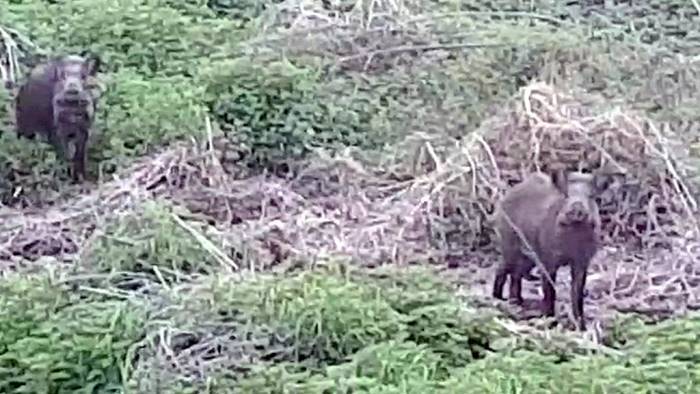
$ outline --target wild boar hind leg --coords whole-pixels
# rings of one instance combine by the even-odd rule
[[[505,300],[503,296],[503,289],[507,278],[510,277],[509,294],[508,298],[510,302],[520,306],[523,302],[522,293],[522,280],[531,270],[534,266],[534,262],[526,256],[521,253],[511,253],[505,252],[503,261],[497,269],[493,285],[493,296],[498,299]]]
[[[524,301],[522,295],[522,280],[528,276],[535,264],[532,260],[523,254],[519,254],[517,263],[513,267],[510,274],[510,280],[509,299],[511,303],[518,305],[522,305]]]
[[[501,262],[496,271],[495,278],[494,278],[492,294],[494,298],[504,300],[503,294],[503,290],[506,280],[509,275],[510,271],[508,266],[505,262]]]

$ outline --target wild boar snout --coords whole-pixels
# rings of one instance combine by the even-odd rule
[[[580,199],[570,199],[565,206],[563,212],[569,224],[576,224],[580,223],[587,222],[589,218],[589,212],[588,205],[587,201]]]
[[[73,77],[66,80],[63,86],[63,94],[67,96],[77,96],[83,91],[82,82],[77,78]]]

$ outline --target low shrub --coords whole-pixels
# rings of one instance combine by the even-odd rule
[[[216,53],[226,53],[226,49],[235,45],[239,38],[237,25],[231,21],[198,15],[187,15],[165,4],[160,0],[74,0],[76,1],[46,3],[35,1],[10,5],[8,14],[3,21],[23,33],[39,46],[50,53],[78,53],[84,50],[90,50],[100,55],[104,62],[105,70],[113,72],[127,68],[135,69],[144,77],[158,75],[194,75],[200,61]]]
[[[61,187],[72,180],[69,174],[69,163],[55,151],[53,147],[43,141],[39,135],[33,140],[17,136],[13,126],[8,130],[4,130],[0,135],[0,202],[10,205],[22,200],[26,203],[35,206],[41,206],[43,201],[50,201],[60,194]]]
[[[213,296],[215,307],[225,313],[242,313],[250,317],[255,324],[273,327],[284,337],[289,338],[290,349],[281,360],[300,362],[307,360],[316,360],[321,364],[332,364],[340,362],[366,345],[386,340],[405,329],[400,315],[384,300],[376,289],[338,277],[310,273],[282,279],[260,279],[244,284],[220,283],[216,285]]]
[[[248,146],[253,153],[249,160],[254,166],[276,168],[288,160],[303,158],[314,148],[336,149],[348,146],[377,148],[384,142],[382,136],[372,127],[375,114],[379,113],[378,100],[370,95],[358,95],[344,86],[322,81],[320,73],[312,69],[296,66],[285,60],[272,60],[265,63],[246,57],[213,64],[203,75],[207,85],[207,100],[213,116],[221,124],[223,129]]]
[[[107,273],[140,273],[157,282],[164,281],[166,285],[188,279],[190,274],[203,274],[212,273],[219,264],[213,254],[174,219],[171,214],[180,212],[164,203],[148,201],[134,211],[112,219],[82,253],[81,264],[94,272]],[[197,223],[190,223],[198,231],[202,230]]]
[[[20,393],[99,392],[118,392],[122,386],[122,379],[130,361],[128,357],[131,347],[144,334],[145,314],[143,309],[127,301],[117,300],[97,300],[83,299],[68,289],[49,283],[45,277],[35,278],[26,278],[0,283],[0,391],[7,393]]]
[[[205,135],[205,109],[202,99],[204,88],[196,85],[189,77],[158,77],[146,78],[132,70],[123,70],[110,76],[106,81],[107,88],[100,100],[100,107],[96,116],[94,138],[91,144],[90,154],[91,160],[100,165],[106,173],[112,172],[122,164],[160,149],[174,141],[190,137]]]
[[[339,379],[372,381],[378,384],[402,384],[411,377],[421,377],[427,381],[446,378],[452,369],[482,357],[489,351],[489,342],[500,336],[507,335],[495,322],[494,315],[480,311],[467,311],[451,298],[448,287],[440,284],[425,271],[409,270],[405,274],[393,271],[388,277],[381,278],[370,275],[345,275],[336,271],[319,270],[282,278],[271,277],[244,284],[225,282],[215,285],[212,305],[227,316],[248,316],[254,324],[270,327],[278,338],[286,338],[276,357],[270,358],[239,384],[263,390],[265,383],[277,387],[284,382],[294,385],[311,378],[307,386],[329,384]]]
[[[187,14],[202,14],[206,12],[221,18],[226,18],[242,27],[258,18],[262,13],[273,5],[281,3],[281,0],[181,0],[164,0],[166,4]]]

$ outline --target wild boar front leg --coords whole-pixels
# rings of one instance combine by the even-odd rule
[[[73,168],[73,180],[77,182],[81,179],[85,179],[86,175],[86,151],[87,133],[83,131],[77,134],[75,141],[75,150],[74,155],[72,160]]]
[[[571,264],[571,299],[572,311],[578,325],[579,330],[586,331],[585,318],[583,312],[583,308],[584,302],[583,298],[587,275],[588,264],[579,262],[575,262]]]
[[[540,279],[540,277],[539,276],[534,274],[532,269],[530,269],[523,275],[523,279],[527,280],[528,281],[535,281]]]
[[[545,272],[542,273],[541,278],[543,289],[542,311],[545,316],[549,317],[553,317],[555,314],[555,309],[556,291],[554,285],[556,282],[556,276],[557,272],[556,268],[552,269],[548,267]],[[549,278],[551,278],[551,284],[549,279]]]

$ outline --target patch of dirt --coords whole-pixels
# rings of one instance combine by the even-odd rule
[[[604,328],[609,328],[618,312],[638,314],[653,322],[685,313],[700,308],[700,265],[697,257],[700,252],[700,241],[687,239],[684,246],[679,245],[675,252],[660,250],[653,250],[644,254],[636,253],[628,248],[604,247],[594,258],[589,269],[586,289],[584,311],[589,326],[598,324]],[[448,281],[463,288],[464,293],[483,302],[497,304],[498,308],[516,320],[539,316],[538,308],[542,293],[540,281],[523,281],[523,296],[526,303],[520,308],[507,302],[493,299],[491,295],[496,264],[500,261],[500,255],[492,254],[476,259],[463,261],[459,266],[451,268],[444,267],[439,270]],[[572,325],[570,289],[571,280],[568,267],[558,270],[556,289],[557,293],[556,308],[557,320],[563,324]],[[508,285],[504,294],[507,298]],[[686,253],[680,252],[685,247]]]

